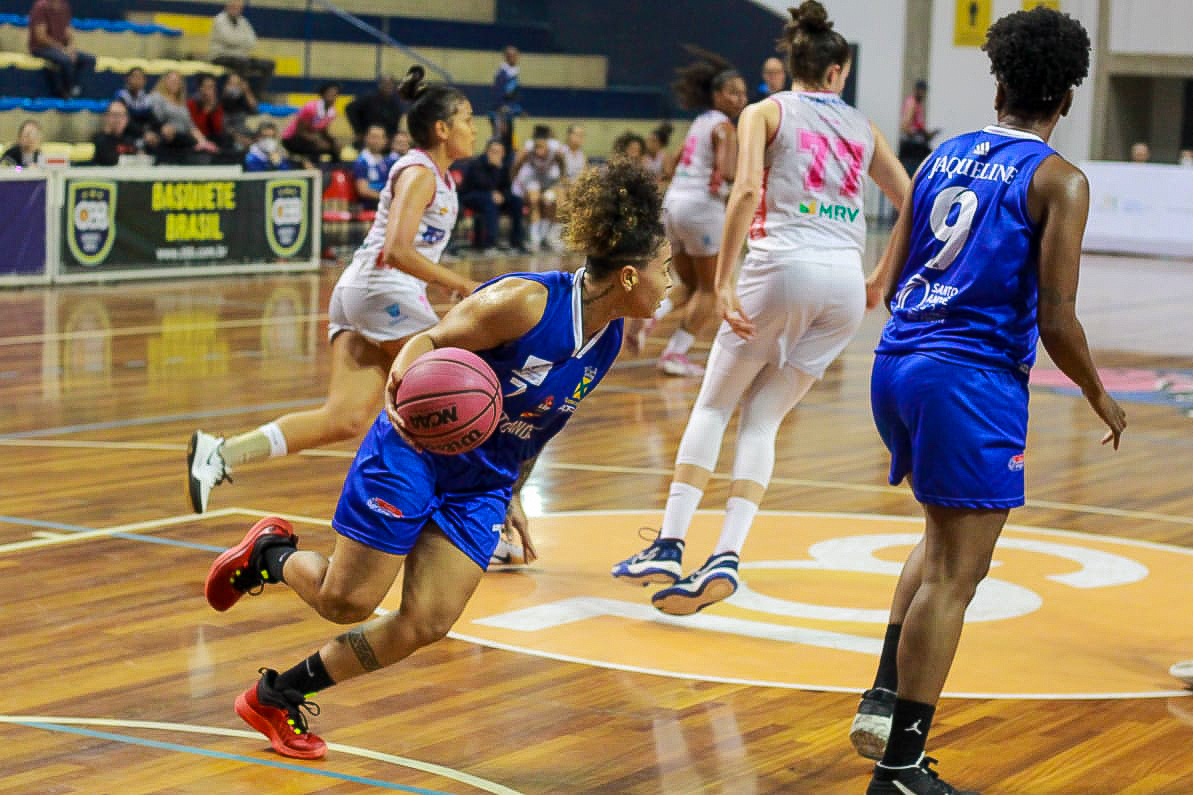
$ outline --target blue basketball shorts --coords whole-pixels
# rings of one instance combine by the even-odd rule
[[[872,370],[871,401],[875,424],[891,456],[889,482],[894,486],[910,474],[913,493],[921,503],[958,508],[999,510],[1021,506],[1024,502],[1024,462],[1028,409],[1027,381],[1012,371],[980,369],[919,354],[893,355],[877,354]]]
[[[414,450],[396,433],[383,411],[364,439],[348,474],[332,522],[332,527],[339,534],[389,554],[402,555],[409,553],[427,523],[432,522],[462,551],[482,569],[486,569],[504,523],[511,494],[512,483],[484,484],[474,479],[467,483],[452,473],[444,457]]]

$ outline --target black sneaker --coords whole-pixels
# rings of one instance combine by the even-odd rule
[[[864,691],[850,729],[849,739],[859,754],[870,759],[881,760],[890,734],[896,698],[896,693],[883,688],[877,688]]]
[[[879,764],[875,766],[872,778],[866,791],[866,795],[981,795],[977,791],[959,790],[940,779],[938,773],[930,769],[929,765],[936,764],[936,759],[922,755],[918,764],[910,767],[902,768],[887,768]]]

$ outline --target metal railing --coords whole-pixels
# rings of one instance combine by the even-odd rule
[[[358,17],[338,7],[328,0],[307,0],[307,29],[305,39],[304,73],[310,77],[311,44],[313,32],[310,28],[312,18],[310,13],[318,6],[376,39],[378,43],[376,62],[376,74],[381,75],[382,46],[387,46],[398,50],[430,71],[436,73],[445,82],[450,83],[454,82],[450,73],[434,62],[424,57],[395,39],[387,32],[371,25]]]

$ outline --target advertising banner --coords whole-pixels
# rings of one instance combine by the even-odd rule
[[[0,281],[12,281],[33,280],[45,274],[46,258],[47,209],[47,180],[43,178],[9,179],[0,180],[0,205],[3,209],[4,219],[0,226],[0,250],[5,254],[0,260]]]
[[[223,175],[204,177],[201,173],[134,177],[89,174],[64,176],[60,274],[103,276],[116,272],[135,276],[139,270],[157,275],[174,269],[231,271],[247,265],[313,265],[316,257],[312,201],[316,194],[316,175],[291,173],[263,178]]]

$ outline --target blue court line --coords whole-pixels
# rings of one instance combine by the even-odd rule
[[[151,425],[160,423],[197,420],[235,415],[260,411],[273,411],[307,407],[321,404],[324,398],[272,402],[252,406],[168,415],[129,418],[123,420],[78,424],[11,433],[0,434],[0,438],[9,439],[35,438],[88,431],[104,430]]]
[[[193,549],[214,552],[222,552],[225,547],[140,534],[130,533],[114,533],[110,537]],[[4,523],[33,526],[70,532],[86,532],[95,529],[81,526],[13,516],[0,515],[0,523]]]
[[[171,743],[76,727],[34,722],[20,722],[15,724],[40,729],[99,738],[157,749],[174,751],[227,760],[239,761],[288,771],[321,776],[392,790],[423,795],[451,795],[442,791],[406,786],[380,780],[271,760]]]

